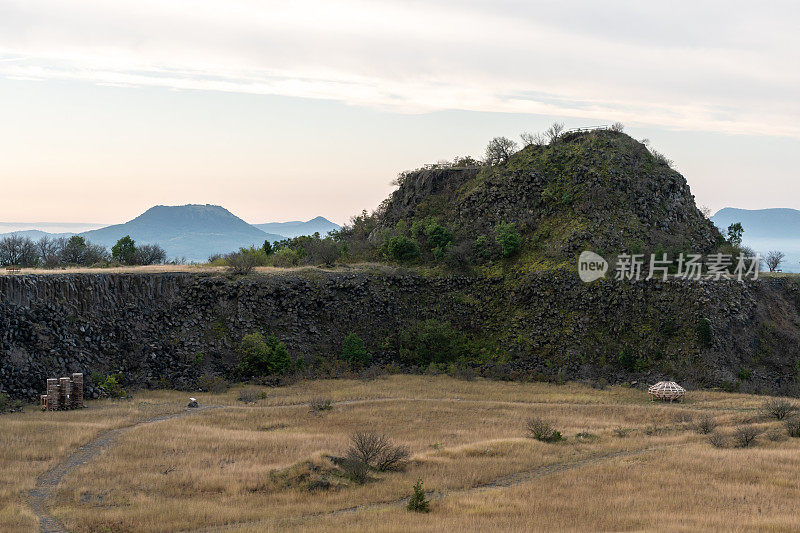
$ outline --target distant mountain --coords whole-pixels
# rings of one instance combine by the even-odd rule
[[[722,231],[726,230],[729,225],[736,222],[741,222],[745,230],[744,235],[757,238],[778,239],[790,238],[795,239],[800,239],[800,210],[785,208],[778,208],[751,210],[726,207],[717,212],[711,219]]]
[[[101,228],[108,224],[73,222],[0,222],[0,234],[13,233],[20,233],[30,230],[36,230],[48,234],[71,235],[90,230]]]
[[[128,222],[81,233],[87,240],[111,248],[122,236],[129,235],[137,244],[156,243],[162,246],[166,251],[168,258],[185,258],[190,261],[205,261],[211,254],[231,252],[243,246],[262,246],[265,240],[273,241],[282,239],[283,235],[267,233],[249,224],[222,207],[213,205],[187,205],[183,206],[156,206],[149,209],[143,214]]]
[[[0,238],[6,236],[15,235],[32,239],[37,241],[43,237],[47,236],[52,238],[67,237],[74,235],[74,233],[51,233],[35,229],[31,229],[25,230],[12,231],[4,233],[0,233]]]
[[[744,228],[743,243],[765,256],[770,250],[778,250],[784,252],[786,256],[781,267],[784,272],[800,272],[800,211],[794,209],[782,208],[751,210],[726,207],[717,212],[711,219],[725,236],[729,225],[736,222],[740,222]]]
[[[289,238],[305,235],[312,235],[317,232],[322,236],[331,231],[340,229],[340,226],[320,216],[304,222],[302,221],[278,222],[255,224],[254,226],[266,232],[279,234]]]

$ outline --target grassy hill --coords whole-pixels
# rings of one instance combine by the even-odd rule
[[[624,133],[608,130],[564,134],[549,145],[530,145],[500,164],[465,167],[447,166],[403,173],[398,180],[399,186],[369,220],[358,220],[344,235],[365,237],[379,252],[394,236],[418,239],[423,259],[431,247],[424,225],[434,220],[453,236],[447,252],[479,263],[487,255],[476,249],[483,243],[494,244],[501,224],[513,223],[521,241],[519,257],[524,264],[572,265],[581,251],[588,249],[606,255],[623,252],[647,252],[652,251],[709,253],[724,240],[718,230],[698,209],[685,178],[671,167],[667,160]],[[423,238],[417,230],[422,226]]]

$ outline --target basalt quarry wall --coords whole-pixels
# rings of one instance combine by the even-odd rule
[[[474,370],[489,377],[519,379],[604,379],[611,382],[672,378],[693,386],[719,386],[746,391],[789,392],[796,390],[800,347],[800,299],[796,282],[783,278],[745,282],[619,282],[607,279],[586,285],[570,272],[541,272],[505,278],[454,276],[432,277],[411,273],[336,273],[311,271],[298,274],[258,275],[237,278],[189,273],[139,274],[64,274],[0,276],[0,390],[14,397],[33,400],[44,389],[45,379],[75,372],[122,372],[128,384],[149,387],[165,386],[192,389],[203,373],[235,377],[237,347],[244,334],[256,331],[274,334],[284,341],[295,359],[336,358],[343,338],[353,330],[362,337],[377,364],[398,360],[385,338],[424,319],[447,322],[470,337],[490,339],[498,360],[475,366]]]

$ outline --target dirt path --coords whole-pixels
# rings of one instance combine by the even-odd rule
[[[452,496],[465,495],[488,490],[510,487],[535,480],[547,476],[619,458],[640,455],[686,445],[686,443],[630,450],[623,450],[601,455],[591,456],[572,461],[548,464],[530,470],[508,474],[474,486],[464,488],[441,491],[429,491],[425,493],[430,500],[439,500]],[[278,521],[272,520],[262,520],[229,524],[210,528],[187,530],[196,533],[214,533],[247,527],[255,527],[267,523],[271,526],[286,527],[311,519],[324,517],[329,518],[362,511],[377,511],[395,507],[403,507],[409,502],[409,496],[401,499],[354,506],[330,511],[288,517]]]
[[[29,494],[29,503],[41,526],[41,531],[48,533],[65,532],[65,527],[54,517],[48,513],[48,501],[54,497],[57,487],[68,472],[84,464],[104,450],[114,444],[118,437],[131,430],[144,425],[186,416],[194,413],[224,407],[215,405],[210,405],[166,415],[161,415],[127,426],[108,431],[104,433],[80,447],[66,459],[41,475],[37,479],[35,487]]]
[[[48,514],[46,503],[54,497],[58,486],[69,471],[88,462],[102,451],[112,446],[120,435],[143,425],[167,420],[206,410],[226,407],[235,408],[240,406],[229,406],[211,405],[167,415],[163,415],[139,422],[135,424],[106,432],[79,448],[65,460],[40,476],[37,480],[35,488],[29,493],[29,504],[40,522],[42,532],[66,532],[64,526],[54,517]],[[592,456],[572,461],[541,466],[535,469],[511,474],[471,487],[440,492],[436,490],[427,494],[433,500],[485,490],[508,487],[549,475],[620,457],[637,455],[679,445],[620,451],[598,456]],[[370,403],[405,401],[478,403],[500,405],[552,405],[594,406],[599,404],[579,403],[504,401],[451,398],[419,398],[385,397],[355,399],[332,402],[333,406],[343,406]],[[391,501],[379,502],[339,509],[327,512],[285,518],[280,522],[286,525],[321,516],[334,516],[361,511],[378,510],[407,504],[408,498]],[[263,521],[237,523],[193,531],[213,532],[263,524]],[[296,402],[283,404],[264,405],[263,408],[275,409],[304,406],[309,402]]]

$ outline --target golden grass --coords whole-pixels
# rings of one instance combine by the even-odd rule
[[[361,530],[585,530],[656,529],[665,522],[679,529],[796,529],[800,524],[791,512],[800,490],[800,440],[773,442],[762,436],[756,449],[715,449],[690,426],[702,414],[712,414],[727,432],[739,423],[755,421],[763,398],[714,392],[692,392],[684,404],[653,404],[642,391],[619,387],[597,390],[578,384],[557,385],[454,380],[446,377],[396,376],[372,381],[338,380],[308,382],[266,390],[267,397],[247,406],[235,400],[238,391],[200,397],[201,403],[223,404],[225,408],[135,427],[90,462],[67,473],[50,511],[74,531],[114,530],[161,531],[226,528],[242,531],[281,529]],[[148,418],[157,410],[182,410],[187,394],[172,392],[147,392],[130,402],[94,402],[83,412],[3,415],[0,530],[29,530],[34,522],[21,491],[31,489],[38,475],[83,443],[105,430]],[[354,430],[381,431],[412,450],[412,462],[405,472],[374,473],[372,482],[359,486],[339,476],[329,456],[343,456]],[[549,445],[525,437],[524,421],[536,416],[546,418],[567,440]],[[419,477],[435,495],[428,515],[407,512],[401,502]],[[337,475],[333,488],[308,491],[306,479]],[[307,402],[317,396],[334,400],[333,410],[311,413]],[[766,428],[781,428],[779,423],[759,421]],[[577,439],[577,433],[590,433],[595,438]],[[44,427],[53,429],[55,435],[41,435]]]
[[[148,274],[177,272],[223,274],[228,273],[228,267],[206,263],[184,265],[180,264],[147,265],[141,266],[123,266],[103,268],[77,267],[70,267],[53,269],[37,268],[23,268],[17,273],[9,273],[4,268],[0,269],[0,275],[51,274],[92,274],[109,273],[116,274],[125,273]],[[295,273],[307,271],[316,272],[322,271],[331,272],[345,272],[356,270],[383,272],[397,270],[393,265],[377,263],[356,263],[332,267],[313,266],[279,267],[266,266],[262,267],[255,267],[252,271],[262,274],[270,274]]]

